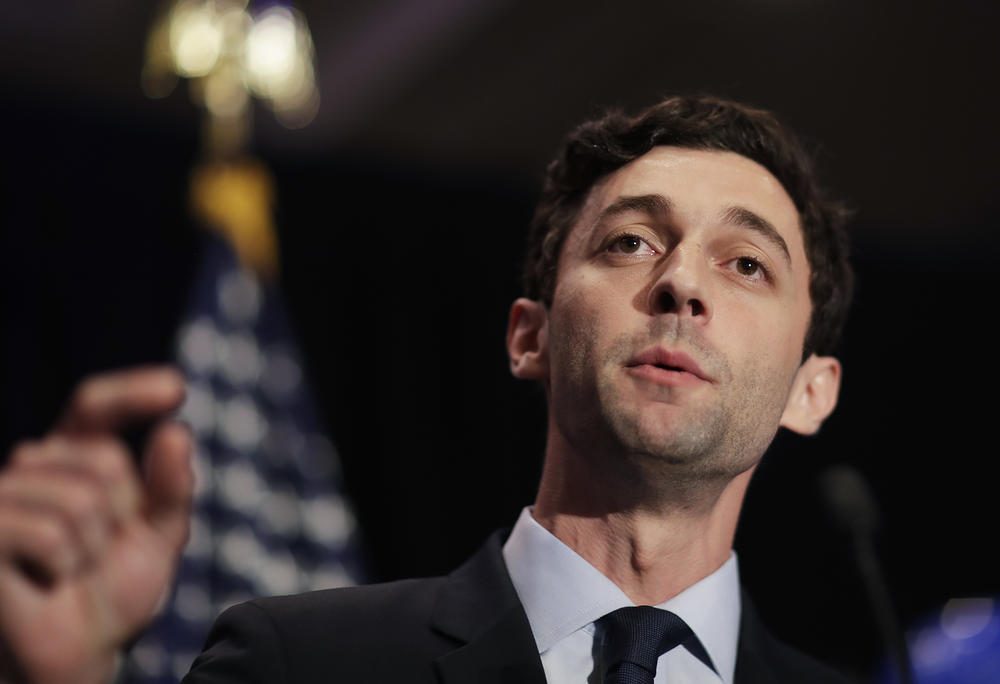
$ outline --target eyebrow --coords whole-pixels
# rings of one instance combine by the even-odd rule
[[[722,216],[722,222],[731,225],[748,229],[757,232],[780,249],[789,265],[791,265],[790,251],[785,240],[770,222],[746,208],[738,206],[732,206],[725,211]]]
[[[672,204],[669,199],[662,195],[656,194],[649,194],[637,196],[625,196],[619,198],[603,209],[597,218],[595,225],[599,225],[609,219],[631,211],[638,211],[654,217],[663,217],[669,215],[672,209]]]

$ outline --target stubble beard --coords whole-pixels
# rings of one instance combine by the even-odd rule
[[[566,389],[579,398],[592,397],[584,409],[556,419],[570,424],[561,426],[575,450],[632,487],[637,495],[661,499],[666,495],[686,498],[720,490],[735,477],[756,465],[775,436],[792,380],[779,377],[761,361],[734,374],[727,359],[685,326],[676,323],[658,326],[647,335],[624,334],[615,339],[601,360],[589,345],[570,343],[567,348],[570,381]],[[626,373],[627,360],[642,350],[656,344],[689,349],[703,369],[717,381],[713,387],[698,388],[657,386],[637,381]]]

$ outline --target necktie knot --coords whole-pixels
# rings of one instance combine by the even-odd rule
[[[604,639],[602,651],[605,668],[604,684],[652,684],[656,671],[657,660],[660,656],[693,636],[693,632],[681,618],[671,612],[649,606],[620,608],[602,617],[598,622],[604,629]]]

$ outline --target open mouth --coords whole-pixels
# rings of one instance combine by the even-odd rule
[[[679,372],[688,372],[684,368],[663,364],[651,364],[655,367],[665,370]]]

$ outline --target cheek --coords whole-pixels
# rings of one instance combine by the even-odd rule
[[[556,371],[552,377],[558,379],[560,368],[568,371],[567,375],[578,379],[585,374],[593,372],[596,360],[604,356],[613,342],[615,331],[624,327],[620,319],[620,307],[614,307],[607,296],[607,290],[592,282],[592,278],[582,275],[560,283],[555,294],[550,316],[550,345],[552,361]]]
[[[551,313],[552,323],[554,328],[553,332],[556,337],[563,337],[579,329],[593,326],[593,322],[600,318],[600,303],[592,296],[595,289],[585,276],[574,274],[563,278],[558,282],[553,298],[553,303]]]
[[[719,346],[728,351],[727,355],[734,369],[745,368],[759,379],[765,376],[776,379],[783,388],[785,380],[792,376],[800,364],[806,325],[799,321],[799,315],[790,315],[791,305],[778,303],[765,309],[758,307],[742,306],[736,301],[725,311],[717,311],[716,315],[730,322],[722,328]]]
[[[557,379],[569,369],[572,375],[576,375],[579,368],[593,353],[591,349],[594,342],[591,332],[595,326],[597,315],[586,307],[586,298],[578,298],[571,292],[563,292],[550,313],[550,346],[553,368],[553,378]]]

